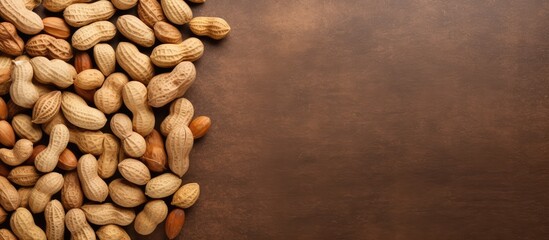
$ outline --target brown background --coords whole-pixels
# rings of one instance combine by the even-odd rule
[[[218,43],[206,40],[206,54],[197,64],[198,79],[186,96],[194,103],[197,115],[210,115],[214,123],[209,135],[195,144],[190,171],[183,179],[200,183],[202,192],[199,202],[188,212],[182,239],[541,239],[549,235],[549,80],[549,2],[542,0],[473,0],[451,1],[425,0],[357,0],[227,1],[209,0],[205,5],[192,5],[196,16],[207,15],[224,17],[233,27],[230,37]],[[163,226],[146,239],[164,238]]]

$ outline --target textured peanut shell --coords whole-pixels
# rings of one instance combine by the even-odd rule
[[[72,4],[77,3],[91,2],[93,0],[43,0],[43,7],[52,12],[60,12]]]
[[[118,18],[116,24],[117,28],[120,32],[124,36],[130,40],[138,45],[145,47],[150,47],[154,45],[155,41],[155,36],[154,31],[139,19],[135,16],[131,15],[123,15]]]
[[[199,39],[195,38],[190,38],[178,44],[162,44],[154,48],[150,56],[151,60],[156,66],[161,67],[172,67],[184,61],[190,61],[192,62],[197,60],[203,55],[204,49],[204,45]]]
[[[118,9],[123,10],[127,10],[137,5],[138,0],[111,0],[114,6]]]
[[[97,156],[103,153],[104,149],[103,147],[104,135],[101,131],[86,131],[82,130],[70,129],[70,137],[69,141],[77,145],[80,151],[84,153],[89,153]]]
[[[121,113],[116,113],[111,119],[110,125],[113,132],[116,136],[122,140],[122,147],[126,153],[131,157],[137,158],[142,156],[146,149],[146,143],[144,139],[141,135],[137,133],[132,130],[132,123],[128,116]]]
[[[72,171],[65,174],[64,179],[64,183],[63,187],[61,191],[61,200],[64,208],[68,210],[74,208],[78,208],[82,206],[84,198],[83,192],[80,185],[80,181],[78,177],[78,173],[76,171]]]
[[[113,224],[109,224],[101,227],[96,231],[96,234],[99,239],[100,240],[131,240],[130,236],[128,235],[124,229],[118,226]]]
[[[21,138],[27,139],[34,143],[35,143],[41,140],[43,134],[41,129],[39,125],[34,124],[31,119],[31,117],[25,114],[19,114],[15,116],[14,116],[11,123],[14,131],[17,135]]]
[[[60,111],[52,117],[52,119],[42,125],[42,129],[45,133],[49,135],[54,126],[58,124],[62,124],[68,127],[74,127],[66,120],[61,111]]]
[[[135,213],[133,209],[119,207],[111,203],[105,203],[103,204],[86,204],[81,207],[85,214],[88,221],[89,222],[96,225],[103,225],[114,224],[122,226],[126,226],[132,223],[135,218]]]
[[[97,161],[94,156],[90,154],[86,154],[81,157],[78,163],[77,170],[82,189],[86,198],[92,201],[101,202],[105,201],[109,193],[109,189],[107,185],[104,180],[99,177],[97,173]]]
[[[72,85],[76,76],[76,71],[73,66],[63,61],[58,59],[48,60],[47,58],[40,56],[31,59],[31,63],[33,67],[34,72],[34,78],[39,82],[45,84],[53,84],[60,88],[66,88]]]
[[[184,98],[179,98],[171,103],[170,107],[169,114],[163,121],[160,126],[160,130],[163,135],[166,136],[176,127],[184,125],[188,126],[192,119],[194,115],[194,108],[192,104],[188,99]]]
[[[17,166],[26,161],[31,155],[33,151],[33,144],[30,140],[24,139],[19,139],[14,145],[13,149],[8,149],[4,148],[0,149],[0,158],[2,162],[10,166]]]
[[[29,206],[30,210],[34,213],[41,213],[44,211],[47,204],[51,199],[52,195],[60,191],[63,186],[64,180],[62,175],[55,172],[51,172],[40,177],[36,183],[30,194],[29,199]]]
[[[10,172],[7,178],[12,182],[20,186],[27,187],[34,186],[40,177],[40,173],[38,172],[34,166],[20,166],[13,168]]]
[[[184,94],[193,83],[196,77],[196,70],[192,62],[185,61],[180,63],[173,69],[171,73],[161,74],[156,76],[152,79],[147,87],[149,105],[153,107],[161,107],[169,103],[173,100],[184,95]]]
[[[73,56],[71,45],[66,40],[62,39],[58,39],[54,37],[47,34],[40,34],[33,37],[27,41],[25,48],[27,54],[33,57],[40,56],[44,56],[50,59],[59,59],[65,61],[70,60]]]
[[[139,81],[147,85],[154,74],[154,68],[152,63],[149,57],[138,50],[136,46],[128,42],[120,42],[116,49],[116,59],[118,63],[128,74],[133,80]]]
[[[70,36],[71,32],[69,26],[65,21],[64,19],[57,17],[47,17],[43,19],[42,19],[44,26],[44,32],[57,38],[66,39]]]
[[[116,63],[115,49],[109,44],[96,44],[93,49],[93,53],[96,64],[101,72],[106,76],[108,76],[115,71]]]
[[[54,170],[58,163],[59,157],[64,150],[67,146],[69,141],[69,130],[65,125],[61,124],[56,124],[52,129],[50,134],[49,143],[45,149],[36,156],[34,163],[37,169],[42,172],[50,172]]]
[[[18,0],[2,0],[0,3],[0,17],[9,22],[13,23],[18,30],[24,33],[29,35],[33,35],[39,33],[44,27],[41,17],[37,14],[32,11],[28,10],[25,6],[24,1]]]
[[[17,191],[14,186],[10,183],[8,179],[2,176],[0,176],[0,204],[2,208],[6,211],[12,211],[18,208],[20,204],[20,200],[19,195]]]
[[[31,187],[25,188],[26,187],[22,187],[17,190],[17,191],[19,195],[20,199],[20,207],[27,208],[28,208],[28,202],[30,195],[30,191],[31,193],[32,189]]]
[[[65,213],[64,209],[60,201],[54,199],[47,204],[44,213],[46,224],[46,235],[48,240],[64,240],[65,224]]]
[[[91,3],[76,3],[69,6],[64,10],[63,15],[65,20],[68,25],[75,27],[81,27],[89,24],[95,22],[100,21],[107,20],[113,16],[116,11],[113,5],[110,1],[98,1]]]
[[[190,183],[183,185],[174,195],[171,204],[172,205],[182,208],[188,208],[192,206],[198,200],[200,193],[200,188],[198,184],[196,183]]]
[[[120,144],[118,138],[111,134],[105,134],[103,145],[104,151],[101,155],[98,160],[98,174],[101,178],[106,179],[112,177],[116,173],[118,162],[118,157],[120,148]]]
[[[137,216],[134,223],[134,227],[137,233],[144,235],[148,235],[152,233],[156,229],[157,225],[164,221],[167,216],[168,212],[168,208],[163,200],[154,200],[147,203],[144,208]]]
[[[74,82],[74,86],[84,90],[93,90],[98,88],[101,87],[105,79],[105,78],[102,72],[96,69],[88,69],[78,73]]]
[[[222,39],[228,35],[231,29],[228,23],[224,19],[216,17],[196,17],[191,20],[189,24],[191,31],[195,34],[201,36],[207,36],[213,39],[219,40]]]
[[[182,36],[180,30],[178,29],[174,26],[168,23],[163,21],[159,21],[154,24],[153,30],[156,37],[160,42],[165,43],[177,44],[182,42]]]
[[[151,179],[151,175],[149,170],[145,164],[138,160],[129,158],[122,161],[118,164],[118,169],[122,176],[127,180],[137,185],[144,185]]]
[[[33,215],[30,211],[25,208],[18,208],[12,215],[10,221],[10,226],[12,231],[18,238],[22,240],[29,239],[36,239],[45,240],[46,236],[45,232],[39,227],[34,223]]]
[[[110,114],[115,112],[119,110],[122,105],[123,98],[122,97],[122,90],[128,81],[129,81],[125,74],[121,73],[114,73],[109,75],[104,82],[102,87],[95,93],[94,98],[94,102],[97,108],[106,114]]]
[[[2,22],[0,25],[0,51],[8,55],[14,56],[18,56],[22,54],[24,49],[24,42],[18,34],[16,27],[12,24],[8,22]]]
[[[92,227],[87,222],[85,214],[81,209],[76,208],[68,211],[65,217],[65,223],[67,228],[71,234],[71,240],[91,240],[96,239],[95,233]]]
[[[74,125],[81,128],[89,130],[96,130],[100,129],[105,125],[107,121],[106,117],[103,112],[102,112],[97,109],[88,106],[84,100],[79,96],[73,93],[68,92],[64,92],[62,97],[62,101],[61,108],[64,115],[67,120]]]
[[[161,21],[165,21],[166,19],[163,13],[161,5],[157,0],[140,0],[138,4],[137,12],[140,19],[151,28],[158,22]]]
[[[168,20],[169,20],[173,23],[178,25],[182,25],[189,22],[193,18],[193,14],[191,8],[182,0],[161,0],[161,3],[163,11]]]
[[[7,81],[11,79],[11,74],[13,66],[12,58],[6,55],[0,54],[0,91],[0,95],[3,95],[9,92],[9,87],[12,83]],[[6,89],[6,83],[7,85],[7,92]]]
[[[39,93],[37,88],[32,82],[34,72],[31,63],[28,61],[15,61],[14,66],[12,72],[12,83],[10,88],[10,92],[11,100],[16,104],[24,108],[31,108],[38,99],[39,97]]]
[[[148,196],[152,198],[162,198],[170,196],[176,192],[180,186],[182,182],[181,178],[174,174],[170,173],[165,173],[153,178],[146,184],[145,193]]]
[[[166,142],[166,150],[168,157],[168,163],[170,170],[176,174],[181,177],[186,173],[189,167],[189,154],[192,149],[194,140],[191,130],[185,125],[176,128],[171,131],[168,135]]]
[[[17,240],[17,238],[10,230],[6,229],[0,229],[0,240]]]
[[[1,206],[0,208],[0,224],[4,223],[8,216],[8,214]],[[1,240],[1,237],[0,239]]]
[[[154,129],[155,123],[155,117],[153,112],[151,108],[147,102],[147,89],[145,85],[139,82],[135,81],[130,81],[123,87],[122,94],[125,106],[132,112],[133,117],[132,122],[133,130],[138,133],[142,136],[146,136]]]
[[[82,27],[75,32],[72,37],[72,46],[77,49],[83,51],[87,50],[91,48],[98,43],[111,40],[115,36],[117,31],[115,25],[108,21],[98,21]]]
[[[60,111],[61,103],[61,95],[62,97],[61,91],[53,91],[44,95],[43,95],[38,99],[33,108],[32,118],[32,122],[36,124],[41,124],[45,123],[49,121]]]
[[[120,206],[130,208],[136,207],[146,202],[148,200],[140,187],[127,181],[127,180],[120,178],[112,181],[109,185],[109,195],[113,202]]]

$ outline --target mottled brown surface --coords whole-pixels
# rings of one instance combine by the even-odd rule
[[[549,83],[549,2],[542,0],[437,1],[433,0],[278,1],[210,0],[202,6],[193,5],[195,15],[223,16],[234,27],[230,37],[222,42],[206,41],[206,55],[197,63],[198,80],[186,96],[195,104],[197,114],[211,115],[213,127],[207,136],[195,144],[190,171],[184,178],[185,182],[198,181],[202,188],[201,200],[188,212],[182,239],[446,239],[543,239],[549,235]],[[165,237],[162,229],[145,239],[160,239]]]

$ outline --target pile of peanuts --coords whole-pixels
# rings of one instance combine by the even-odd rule
[[[131,239],[123,227],[132,225],[139,235],[150,235],[164,220],[166,237],[172,240],[179,235],[185,222],[185,209],[191,207],[201,194],[198,183],[184,183],[182,178],[189,169],[189,155],[195,140],[205,135],[212,124],[208,116],[195,117],[192,103],[183,96],[196,79],[196,70],[193,63],[203,55],[204,45],[200,39],[191,37],[184,40],[178,25],[188,26],[193,35],[221,40],[231,31],[227,21],[217,17],[194,17],[190,6],[183,0],[16,0],[0,0],[0,96],[0,167],[0,227],[0,240],[13,239]],[[169,115],[161,121],[159,129],[155,130],[155,109],[169,105]],[[50,13],[62,13],[63,17],[41,17],[33,11],[41,5]],[[119,16],[113,25],[110,20],[118,10],[128,10],[137,9],[138,17],[130,14]],[[115,38],[118,32],[128,40],[114,45],[107,42]],[[187,0],[193,3],[202,3],[206,0]]]

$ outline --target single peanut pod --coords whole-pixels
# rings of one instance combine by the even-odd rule
[[[11,84],[10,80],[13,66],[13,63],[12,58],[6,55],[0,54],[0,95],[5,95],[3,94],[9,93],[9,87]],[[6,119],[0,117],[0,119]]]
[[[31,38],[26,44],[25,49],[28,54],[33,57],[40,56],[44,56],[50,59],[59,59],[65,61],[70,60],[73,56],[71,45],[66,40],[62,39],[58,39],[54,37],[47,34],[40,34]]]
[[[157,22],[161,21],[165,21],[166,19],[163,13],[161,5],[157,0],[139,0],[137,11],[139,18],[146,24],[150,27],[152,28]]]
[[[69,141],[69,131],[66,126],[61,124],[56,124],[53,128],[50,134],[50,140],[48,146],[41,152],[36,156],[34,164],[39,171],[44,172],[50,172],[54,170],[57,165],[59,158],[61,154],[67,146]]]
[[[4,223],[8,216],[8,214],[1,206],[0,209],[0,224],[3,223]],[[0,240],[2,239],[0,234]],[[1,235],[1,231],[0,233]]]
[[[78,160],[74,154],[70,149],[66,148],[60,153],[59,160],[57,164],[57,167],[62,170],[69,171],[76,169]]]
[[[152,198],[164,198],[170,196],[176,192],[181,185],[182,181],[177,175],[170,173],[165,173],[153,178],[146,184],[145,193],[148,196]]]
[[[113,202],[122,207],[131,208],[136,207],[146,202],[147,198],[139,186],[135,185],[124,179],[120,178],[112,181],[109,185],[109,195]]]
[[[81,27],[89,24],[95,22],[107,20],[111,18],[115,14],[116,10],[113,5],[110,1],[98,1],[91,3],[76,3],[69,6],[64,10],[63,15],[65,20],[68,25],[75,27]]]
[[[93,67],[93,65],[92,60],[90,56],[87,52],[77,52],[75,55],[74,64],[75,70],[76,68],[77,73],[79,73],[85,70],[94,68]]]
[[[150,172],[145,164],[138,160],[129,158],[122,161],[118,164],[118,169],[122,176],[127,180],[137,185],[145,185],[151,178]]]
[[[13,232],[19,239],[24,240],[38,239],[42,240],[46,240],[46,235],[42,229],[36,225],[33,218],[33,214],[25,208],[18,208],[12,215],[10,221],[10,227]]]
[[[33,108],[32,122],[36,124],[42,124],[47,122],[51,120],[59,112],[61,105],[61,91],[53,91],[43,95],[38,99]]]
[[[180,233],[184,225],[185,221],[185,214],[184,210],[179,208],[174,208],[168,215],[165,224],[165,232],[168,239],[175,239]]]
[[[182,42],[182,36],[180,30],[168,23],[163,21],[159,21],[154,25],[153,30],[156,37],[160,42],[165,43],[177,44]]]
[[[28,208],[28,203],[31,191],[32,191],[32,189],[31,187],[27,188],[22,187],[17,190],[20,200],[20,206],[18,207],[27,208]]]
[[[17,238],[10,230],[6,229],[0,229],[0,240],[17,240]]]
[[[106,179],[112,177],[116,173],[118,162],[118,156],[120,148],[119,140],[115,136],[111,134],[105,134],[103,145],[104,151],[101,155],[98,160],[98,174],[101,178]]]
[[[84,90],[93,90],[98,88],[101,87],[105,79],[103,73],[100,71],[96,69],[88,69],[78,73],[74,82],[74,86]]]
[[[172,130],[168,135],[166,142],[166,148],[168,159],[168,165],[171,171],[181,177],[186,173],[189,167],[189,154],[192,149],[194,140],[191,130],[185,125],[183,125]]]
[[[68,210],[74,208],[79,208],[82,206],[84,198],[83,192],[80,185],[80,181],[78,177],[78,173],[75,171],[71,171],[73,172],[66,173],[64,177],[64,183],[63,187],[61,191],[61,200],[64,208]]]
[[[54,199],[47,204],[44,213],[46,224],[46,235],[48,240],[64,240],[65,224],[65,212],[62,205],[59,201]]]
[[[46,174],[39,178],[31,192],[29,198],[29,206],[30,210],[34,213],[39,213],[43,212],[47,204],[51,199],[52,195],[60,191],[63,186],[63,182],[64,180],[62,175],[56,172],[52,172]]]
[[[72,43],[73,47],[79,50],[84,51],[89,49],[96,45],[97,43],[111,40],[115,36],[117,31],[115,25],[108,21],[98,21],[82,27],[75,32],[72,37]]]
[[[18,35],[16,27],[12,24],[8,22],[0,22],[0,51],[8,55],[14,56],[18,56],[22,54],[24,49],[24,42],[22,38]]]
[[[103,147],[104,135],[101,131],[86,131],[73,129],[69,129],[70,135],[69,142],[76,144],[81,152],[86,153],[92,154],[97,156],[103,153],[104,149]]]
[[[30,35],[34,35],[38,33],[43,30],[44,26],[41,17],[37,14],[32,11],[27,9],[25,5],[24,1],[18,0],[2,0],[0,3],[0,16],[5,20],[14,24],[17,29],[23,33]]]
[[[124,36],[135,43],[141,46],[145,47],[149,47],[153,46],[155,42],[155,38],[154,31],[150,28],[138,18],[132,15],[121,15],[117,20],[116,24],[117,28],[122,34]]]
[[[125,106],[132,112],[133,117],[132,122],[134,131],[144,136],[148,135],[154,128],[155,124],[155,117],[153,112],[151,108],[147,102],[147,89],[145,85],[139,82],[135,81],[130,81],[123,87],[122,94]]]
[[[166,168],[167,160],[166,162],[167,157],[166,153],[164,149],[164,141],[158,131],[154,130],[148,135],[145,138],[147,146],[144,155],[140,158],[145,164],[148,168],[151,171],[159,173],[163,172]]]
[[[196,17],[191,20],[189,24],[191,31],[195,34],[201,36],[207,36],[213,39],[219,40],[222,39],[228,35],[231,29],[228,23],[224,19],[217,17]]]
[[[102,86],[96,93],[94,97],[94,102],[97,108],[106,114],[110,114],[118,111],[122,105],[123,98],[122,97],[122,90],[128,81],[129,81],[125,74],[121,73],[113,73],[107,77]]]
[[[182,97],[188,89],[193,83],[196,77],[196,70],[192,62],[185,61],[178,64],[171,73],[161,74],[156,76],[152,79],[147,87],[148,99],[149,105],[153,107],[161,107],[169,103],[173,100],[179,97]]]
[[[190,61],[192,62],[198,60],[203,54],[204,50],[204,46],[202,42],[198,39],[193,37],[186,40],[180,43],[176,44],[161,44],[154,48],[150,56],[151,60],[156,66],[165,68],[169,67],[173,67],[184,61]]]
[[[65,217],[65,223],[68,230],[70,231],[72,240],[92,240],[96,239],[95,233],[92,227],[88,223],[86,219],[85,213],[81,209],[75,208],[68,211]]]
[[[34,124],[31,119],[31,117],[25,114],[19,114],[15,116],[14,116],[12,120],[12,126],[15,133],[21,138],[27,139],[34,143],[35,143],[41,140],[42,136],[42,131],[39,125]]]
[[[154,68],[150,59],[148,56],[140,52],[139,51],[136,46],[128,42],[120,42],[116,49],[116,59],[118,63],[128,74],[132,79],[139,81],[147,85],[154,74]]]
[[[0,158],[2,162],[10,166],[17,166],[26,161],[31,155],[33,151],[33,143],[26,139],[20,139],[14,145],[13,149],[8,149],[4,148],[0,149]]]
[[[92,201],[103,202],[107,197],[109,193],[108,187],[104,180],[99,177],[97,171],[97,161],[94,156],[90,154],[86,154],[81,157],[78,163],[77,170],[82,189],[86,198]]]
[[[98,44],[94,46],[93,51],[95,61],[99,69],[104,75],[104,76],[108,76],[115,71],[116,63],[115,49],[109,44],[103,44],[105,43],[101,44]]]
[[[69,122],[78,127],[85,129],[92,130],[96,130],[100,129],[105,126],[107,121],[106,117],[104,113],[95,108],[89,107],[83,99],[79,96],[73,93],[69,92],[63,92],[62,99],[61,108],[65,117]]]
[[[52,12],[60,12],[72,4],[77,3],[91,2],[93,0],[43,0],[43,4],[42,5],[48,10]]]
[[[196,183],[190,183],[183,185],[174,195],[171,204],[172,205],[182,208],[188,208],[192,206],[196,202],[199,197],[200,193],[200,188],[198,184]]]
[[[12,182],[20,186],[27,187],[34,186],[40,177],[40,173],[38,172],[34,166],[20,166],[13,168],[10,172],[7,178]]]
[[[93,224],[103,226],[101,225],[115,224],[121,226],[126,226],[130,224],[134,221],[135,217],[135,212],[133,209],[125,208],[118,207],[111,203],[105,203],[103,204],[84,204],[81,208],[85,213],[87,221]]]
[[[152,200],[146,204],[143,210],[139,213],[135,219],[134,227],[137,233],[143,235],[148,235],[152,233],[156,229],[157,225],[164,221],[167,216],[168,212],[168,208],[163,200]]]
[[[131,240],[130,236],[128,235],[124,229],[118,226],[113,224],[109,224],[101,227],[96,231],[96,234],[99,239],[100,240]]]
[[[160,125],[160,130],[163,135],[166,136],[175,128],[179,126],[184,126],[182,125],[188,126],[192,119],[194,114],[194,108],[192,104],[188,99],[184,98],[179,98],[171,103],[170,107],[169,114]]]
[[[189,22],[193,18],[193,14],[191,8],[182,0],[161,0],[161,3],[163,11],[168,20],[177,25],[182,25]]]
[[[116,113],[111,119],[111,124],[110,122],[111,129],[116,136],[121,139],[123,148],[126,154],[127,154],[131,157],[137,158],[142,156],[146,149],[146,143],[144,139],[141,135],[136,132],[132,131],[132,123],[130,119],[127,115],[120,113]]]
[[[71,33],[69,25],[66,23],[64,19],[57,17],[47,17],[43,19],[42,19],[44,26],[44,32],[45,32],[57,38],[66,39],[70,36]]]
[[[12,82],[9,93],[10,91],[11,100],[16,104],[24,108],[31,108],[38,99],[39,97],[39,93],[37,88],[32,82],[34,72],[31,63],[28,61],[15,61],[14,66],[12,72]]]
[[[0,176],[0,204],[3,209],[7,211],[12,211],[18,208],[20,203],[20,199],[16,189],[15,188],[9,181],[8,179],[2,176]]]
[[[13,147],[15,143],[15,135],[14,131],[12,127],[8,122],[4,120],[0,120],[0,144],[1,144],[8,147]]]
[[[60,88],[66,88],[72,85],[77,74],[73,66],[61,60],[57,59],[49,60],[44,57],[39,56],[31,59],[31,63],[33,67],[34,72],[34,78],[39,82],[45,84],[53,84]]]

